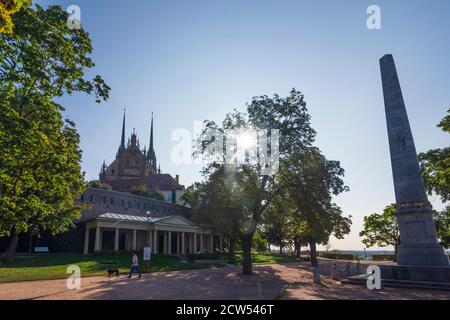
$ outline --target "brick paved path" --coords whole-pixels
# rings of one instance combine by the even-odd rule
[[[254,267],[254,274],[250,276],[240,275],[241,269],[237,267],[232,267],[164,272],[143,275],[141,279],[136,278],[128,279],[125,275],[118,278],[96,277],[90,277],[82,278],[82,288],[78,290],[67,290],[65,279],[55,280],[33,281],[0,284],[0,299],[172,299],[176,300],[193,299],[246,299],[269,300],[274,299],[281,291],[284,299],[443,299],[450,300],[450,292],[424,291],[406,289],[388,288],[376,292],[370,291],[363,286],[353,285],[344,285],[328,277],[330,268],[333,261],[321,259],[322,285],[312,284],[312,278],[311,269],[308,263],[299,263],[279,265],[258,266]],[[342,273],[345,269],[346,261],[339,261],[338,268]]]

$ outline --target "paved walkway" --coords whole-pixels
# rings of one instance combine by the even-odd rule
[[[82,278],[81,289],[77,290],[67,290],[65,279],[21,282],[0,284],[0,299],[125,299],[170,299],[174,300],[197,299],[203,300],[210,299],[243,299],[272,300],[282,292],[283,299],[441,299],[450,300],[450,292],[412,290],[408,289],[386,288],[380,291],[370,291],[364,286],[342,284],[328,277],[331,264],[331,260],[320,260],[323,285],[313,284],[311,269],[308,263],[299,263],[279,265],[258,266],[254,267],[254,274],[250,276],[245,276],[240,273],[241,269],[237,267],[230,267],[153,273],[143,275],[141,279],[135,278],[129,279],[125,276],[109,279],[105,276]],[[339,262],[338,269],[345,270],[345,262]]]

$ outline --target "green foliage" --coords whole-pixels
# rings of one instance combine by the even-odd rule
[[[395,255],[393,254],[372,254],[372,260],[377,261],[395,261]]]
[[[163,195],[160,193],[154,190],[150,190],[144,185],[139,185],[137,186],[132,186],[129,190],[130,193],[146,197],[161,201],[163,201],[165,200]]]
[[[420,163],[421,172],[424,179],[424,184],[429,195],[435,193],[441,197],[442,202],[450,201],[450,147],[446,147],[441,149],[432,149],[424,153],[420,153],[418,156]],[[447,248],[450,246],[450,206],[447,206],[443,211],[436,213],[438,214],[434,217],[436,225],[437,234],[441,244]],[[446,115],[437,126],[447,133],[450,133],[450,109],[448,109]]]
[[[29,6],[31,4],[31,0],[0,0],[0,33],[9,33],[9,34],[13,32],[13,28],[12,15],[17,12],[23,7]]]
[[[400,242],[400,236],[396,216],[395,217],[396,209],[394,204],[385,207],[385,208],[381,214],[375,213],[364,217],[364,222],[363,229],[358,235],[363,238],[362,242],[368,247],[371,247],[375,245],[382,247],[389,246],[394,246],[396,249]]]
[[[243,273],[251,273],[251,252],[253,236],[261,222],[271,220],[263,218],[267,210],[273,210],[271,214],[277,215],[276,208],[269,209],[272,203],[279,193],[288,193],[290,197],[298,193],[298,180],[304,178],[300,170],[296,172],[289,168],[285,168],[285,177],[290,180],[289,185],[280,186],[276,176],[261,175],[261,164],[223,165],[224,159],[208,152],[213,150],[207,148],[210,144],[220,142],[227,149],[227,141],[217,141],[208,135],[211,129],[224,134],[229,129],[244,131],[251,128],[278,129],[280,137],[279,145],[280,171],[283,166],[289,167],[296,158],[299,166],[301,161],[310,161],[301,155],[310,155],[316,132],[310,127],[310,120],[303,94],[294,88],[286,98],[275,95],[271,98],[266,96],[254,97],[244,113],[236,111],[227,114],[221,126],[212,121],[205,121],[205,129],[200,136],[193,155],[201,155],[212,161],[203,169],[204,182],[193,185],[184,199],[201,215],[216,225],[220,225],[232,235],[239,237],[244,252]],[[336,237],[341,237],[350,231],[350,218],[343,217],[340,208],[331,202],[331,195],[340,193],[346,188],[339,176],[344,174],[337,161],[321,161],[322,176],[309,176],[314,183],[310,186],[302,185],[302,191],[320,185],[322,193],[312,201],[314,208],[296,210],[304,218],[309,217],[309,219],[292,218],[291,222],[295,221],[295,226],[289,229],[298,246],[302,241],[299,235],[302,227],[310,233],[305,236],[319,243],[326,241],[333,232]],[[285,241],[282,236],[275,234],[285,227],[273,224],[260,228],[272,240],[278,237],[280,242]],[[293,203],[299,205],[304,201],[297,198]],[[313,191],[308,195],[316,195]],[[278,220],[283,224],[282,217]]]
[[[327,244],[331,235],[333,235],[337,238],[341,238],[350,232],[351,220],[351,216],[348,217],[344,216],[339,206],[332,202],[332,196],[348,190],[342,179],[344,172],[338,161],[331,161],[326,159],[317,148],[311,148],[301,153],[294,154],[283,160],[282,166],[280,166],[279,183],[279,187],[289,196],[289,203],[292,209],[295,214],[297,227],[296,233],[301,235],[303,239],[309,242],[311,249],[311,258],[313,265],[317,264],[315,257],[315,244]]]
[[[324,258],[333,259],[346,260],[350,260],[355,261],[359,259],[358,255],[350,253],[343,253],[331,251],[329,252],[319,252],[319,256]]]
[[[105,183],[98,180],[93,180],[89,182],[88,181],[88,186],[94,188],[109,190],[113,190],[112,189],[111,185]]]
[[[450,147],[439,149],[432,149],[424,153],[419,153],[419,159],[421,168],[421,172],[424,179],[425,186],[428,193],[430,196],[434,192],[440,196],[443,202],[450,201]]]
[[[443,211],[439,212],[434,216],[437,231],[437,235],[440,242],[445,248],[449,248],[450,244],[450,206],[447,206]]]
[[[267,251],[268,246],[268,242],[264,235],[261,231],[258,230],[254,233],[253,238],[253,242],[252,242],[254,250],[261,252]]]
[[[81,214],[83,207],[75,204],[85,186],[80,168],[81,152],[79,148],[79,136],[73,122],[62,118],[63,107],[55,102],[55,98],[76,92],[94,93],[97,103],[108,98],[110,89],[98,75],[91,81],[84,79],[84,71],[95,66],[90,57],[92,47],[88,34],[83,30],[70,30],[66,25],[68,14],[60,6],[52,6],[45,10],[37,5],[35,9],[27,7],[13,15],[14,32],[10,34],[0,34],[0,208],[0,236],[12,236],[16,241],[18,235],[30,231],[37,234],[44,230],[59,233],[63,232],[73,225],[72,221]]]
[[[430,195],[434,192],[441,197],[442,201],[445,202],[450,200],[450,147],[446,147],[441,149],[432,149],[424,153],[420,153],[418,156],[420,163],[421,172],[424,179],[425,186],[428,193]],[[450,133],[450,108],[444,118],[438,125],[444,132]]]
[[[129,192],[134,194],[148,197],[150,196],[150,192],[148,188],[144,185],[141,185],[137,186],[132,186],[129,190]]]
[[[445,132],[450,133],[450,107],[447,111],[447,114],[441,121],[437,126],[443,130]]]
[[[225,259],[225,258],[224,254],[217,252],[213,253],[192,253],[187,255],[187,257],[191,260],[218,260]]]

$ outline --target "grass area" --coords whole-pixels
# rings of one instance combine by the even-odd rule
[[[80,267],[82,276],[87,276],[106,275],[105,269],[110,268],[117,268],[121,274],[125,274],[129,272],[131,257],[126,254],[120,254],[85,256],[81,254],[71,253],[57,253],[23,254],[18,253],[13,264],[6,264],[0,260],[0,283],[31,280],[58,279],[69,277],[66,270],[69,265],[75,264]],[[166,256],[152,256],[150,267],[150,272],[156,272],[178,270],[206,268],[211,267],[211,265],[180,262],[179,258]],[[297,262],[302,261],[293,255],[262,252],[253,252],[252,257],[254,265]],[[227,255],[224,253],[219,255],[214,255],[202,254],[197,258],[204,259],[228,259]],[[242,252],[236,252],[236,264],[240,265],[242,261]],[[142,255],[139,255],[141,263],[140,266],[143,272]]]
[[[252,262],[256,265],[269,264],[288,263],[304,261],[298,258],[293,255],[288,254],[284,254],[264,252],[252,252]],[[237,252],[236,256],[236,260],[237,264],[241,264],[242,258],[242,252]]]
[[[304,261],[304,259],[299,259],[293,255],[287,254],[283,254],[264,252],[260,252],[252,251],[252,260],[253,264],[258,265],[267,264],[288,263]],[[204,259],[208,260],[211,259],[217,259],[228,260],[228,253],[212,254],[207,253],[205,254],[190,255],[190,258],[194,260],[197,259],[201,260]],[[240,265],[242,263],[243,255],[242,251],[237,251],[235,256],[235,260],[236,264]]]
[[[131,257],[125,254],[117,255],[105,255],[85,256],[81,254],[67,253],[42,253],[40,254],[17,254],[15,261],[11,265],[0,261],[0,282],[8,282],[32,280],[55,279],[66,278],[70,275],[65,272],[68,266],[74,264],[78,265],[81,270],[81,276],[85,276],[106,275],[105,269],[110,268],[117,268],[121,274],[129,272]],[[166,256],[152,256],[150,267],[151,272],[169,271],[176,270],[206,268],[211,265],[201,265],[181,262],[178,258]],[[142,261],[139,268],[143,269]]]

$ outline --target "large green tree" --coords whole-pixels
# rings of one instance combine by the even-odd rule
[[[289,246],[291,243],[289,235],[290,227],[291,222],[289,218],[290,214],[289,210],[290,208],[286,205],[285,198],[281,195],[277,195],[271,202],[271,204],[267,208],[263,215],[262,223],[265,236],[268,239],[269,243],[279,247],[279,252],[282,253],[284,247]]]
[[[54,233],[64,232],[73,224],[73,220],[79,217],[83,208],[75,203],[84,187],[83,175],[80,169],[81,151],[79,147],[79,136],[73,122],[62,117],[63,107],[54,100],[62,95],[77,92],[94,93],[97,102],[108,99],[110,89],[98,74],[91,80],[86,79],[85,71],[95,66],[90,57],[93,49],[87,32],[82,29],[69,29],[66,24],[69,15],[59,6],[52,6],[45,10],[36,4],[35,8],[24,7],[12,16],[14,27],[13,33],[0,33],[0,236],[9,236],[11,241],[5,258],[10,262],[14,257],[19,236],[32,230],[35,234],[45,230]]]
[[[424,178],[425,187],[430,195],[434,192],[441,197],[443,202],[450,201],[450,147],[446,147],[444,148],[432,149],[424,153],[420,153],[418,157],[420,162],[421,172]],[[447,133],[450,133],[450,109],[448,109],[447,114],[437,126]]]
[[[279,184],[278,187],[289,194],[292,203],[295,207],[294,212],[297,216],[299,226],[297,231],[304,241],[309,242],[311,262],[314,267],[318,265],[316,249],[316,244],[327,244],[332,234],[337,238],[341,238],[350,232],[351,220],[351,216],[348,217],[344,216],[340,208],[332,201],[332,197],[339,194],[349,189],[345,185],[342,179],[344,172],[338,161],[327,160],[320,152],[317,148],[310,148],[303,152],[294,154],[285,159],[283,164],[280,168]]]
[[[207,147],[218,142],[213,139],[208,138],[210,130],[224,133],[228,130],[237,130],[260,129],[279,130],[279,161],[288,156],[310,148],[315,138],[315,132],[310,125],[310,116],[307,111],[306,104],[302,93],[294,89],[285,98],[275,95],[271,98],[265,96],[255,97],[247,106],[247,112],[243,113],[235,111],[227,115],[221,125],[217,125],[214,121],[205,121],[205,129],[198,140],[196,153],[206,154],[212,150]],[[255,164],[247,163],[231,166],[228,171],[233,183],[228,191],[238,195],[241,218],[241,223],[238,233],[243,251],[243,274],[252,274],[252,265],[251,252],[253,236],[264,212],[269,205],[275,191],[274,184],[274,175],[262,174],[265,163],[259,162]],[[226,151],[234,146],[227,145],[226,141],[219,141],[220,146],[223,142]],[[212,160],[216,163],[223,163],[224,158]],[[267,139],[269,144],[273,143],[271,136]]]
[[[419,158],[422,176],[423,176],[426,189],[430,196],[434,193],[438,195],[444,203],[450,201],[450,147],[443,147],[445,148],[432,149],[424,153],[419,154]],[[448,204],[442,211],[437,213],[434,218],[436,223],[438,237],[442,245],[446,247],[450,246],[450,207]],[[437,126],[447,133],[450,133],[450,109],[448,109],[446,115]]]
[[[397,222],[395,205],[391,204],[385,208],[381,214],[377,213],[373,213],[370,215],[364,217],[363,230],[359,233],[359,237],[363,237],[362,241],[366,247],[371,247],[375,245],[382,247],[389,246],[393,246],[395,250],[394,258],[396,261],[397,249],[400,244],[400,235]]]
[[[239,202],[239,198],[235,192],[232,192],[235,188],[233,180],[228,179],[225,165],[219,164],[212,164],[206,167],[201,171],[205,181],[195,183],[187,188],[182,197],[183,201],[191,207],[193,211],[192,220],[204,223],[214,227],[216,231],[222,234],[228,243],[228,247],[229,255],[228,259],[231,264],[235,261],[235,249],[238,238],[240,225],[242,224],[241,208]]]

